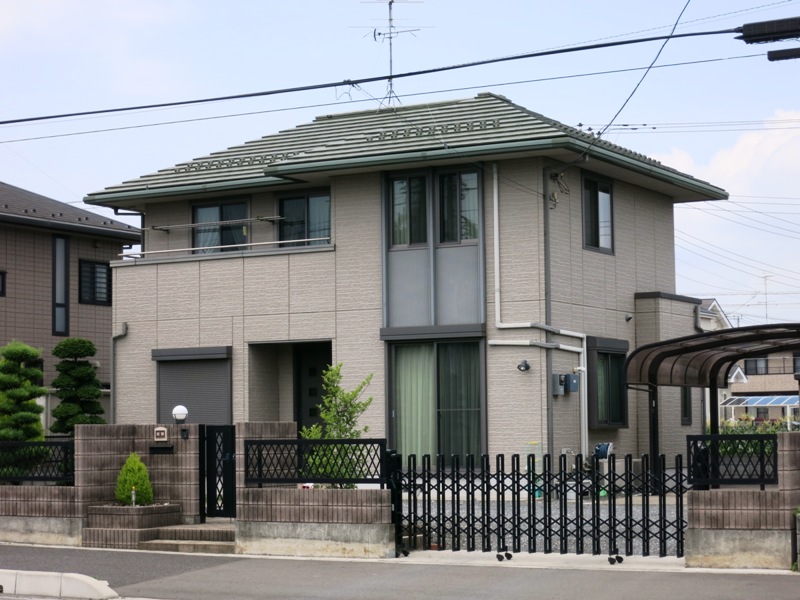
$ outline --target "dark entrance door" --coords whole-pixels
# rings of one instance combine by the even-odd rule
[[[331,346],[330,342],[320,343],[298,344],[295,348],[294,362],[295,368],[295,408],[298,431],[305,426],[310,426],[321,421],[318,406],[321,402],[323,397],[322,380],[323,371],[331,364]]]
[[[235,517],[236,511],[236,474],[235,451],[235,425],[207,425],[200,428],[205,431],[203,447],[205,456],[205,485],[204,489],[205,503],[201,498],[201,508],[204,508],[205,516],[212,517]]]

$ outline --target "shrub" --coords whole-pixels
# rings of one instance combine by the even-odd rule
[[[369,375],[352,390],[348,391],[341,387],[341,376],[342,363],[329,366],[323,373],[323,386],[324,394],[319,413],[323,423],[301,428],[300,438],[311,440],[359,439],[362,433],[368,432],[368,427],[359,427],[358,422],[359,418],[368,408],[374,399],[370,396],[365,400],[359,400],[374,375]],[[352,446],[342,445],[326,445],[315,448],[306,458],[305,472],[311,478],[319,477],[332,478],[357,478],[362,468],[359,457]],[[332,484],[333,488],[356,488],[355,484]]]
[[[0,348],[0,440],[17,441],[40,441],[45,438],[40,416],[43,408],[36,402],[36,398],[44,395],[48,391],[43,387],[36,384],[43,376],[42,370],[38,367],[42,352],[18,341],[13,341]]]
[[[51,411],[55,421],[50,428],[52,432],[74,435],[74,426],[80,424],[104,424],[105,420],[101,416],[104,411],[98,399],[101,395],[101,385],[96,375],[96,368],[86,359],[96,354],[96,346],[89,340],[78,338],[66,338],[53,348],[53,355],[61,360],[55,366],[59,374],[52,383],[56,395],[62,402]]]
[[[126,506],[133,504],[131,491],[135,488],[136,492],[136,505],[148,505],[153,503],[153,492],[147,469],[137,453],[133,452],[128,458],[121,469],[117,479],[115,494],[117,501]]]

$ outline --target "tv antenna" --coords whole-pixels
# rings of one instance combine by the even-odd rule
[[[393,88],[393,40],[402,34],[413,33],[420,29],[397,29],[394,24],[393,5],[400,0],[388,0],[388,27],[385,31],[381,31],[377,28],[373,29],[373,38],[375,42],[388,40],[389,46],[389,76],[387,80],[387,92],[386,99],[391,106],[392,98],[397,98]],[[411,3],[420,3],[422,2],[411,0],[403,0],[402,4]]]

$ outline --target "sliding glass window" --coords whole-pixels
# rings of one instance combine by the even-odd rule
[[[394,346],[394,396],[396,448],[403,455],[415,454],[419,457],[426,454],[458,455],[462,457],[471,454],[477,457],[481,454],[481,405],[480,350],[478,341],[461,342],[439,342],[398,344]]]

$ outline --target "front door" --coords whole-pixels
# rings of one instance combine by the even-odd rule
[[[205,465],[206,483],[205,490],[206,494],[205,515],[209,517],[226,517],[233,518],[236,514],[236,474],[235,451],[235,425],[207,425],[205,429],[205,452],[206,458]]]
[[[300,344],[295,347],[294,363],[295,367],[295,404],[296,420],[299,432],[302,427],[322,422],[319,413],[319,405],[322,401],[324,392],[322,386],[324,370],[331,364],[331,345],[328,341],[324,343]]]

